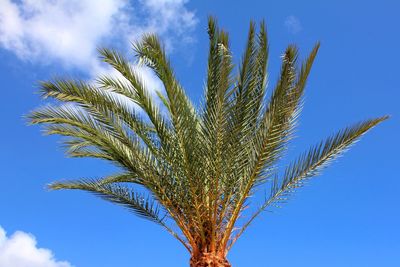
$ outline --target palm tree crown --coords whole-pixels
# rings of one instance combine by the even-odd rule
[[[157,92],[160,101],[155,101],[134,66],[115,50],[105,49],[99,50],[103,60],[120,73],[122,77],[100,76],[95,84],[76,80],[58,79],[40,84],[43,97],[59,100],[32,112],[29,117],[32,124],[45,124],[46,133],[66,136],[65,143],[69,155],[73,157],[89,157],[107,160],[119,167],[120,173],[99,179],[84,179],[51,183],[50,189],[78,189],[91,192],[107,200],[124,206],[139,216],[162,226],[186,247],[191,255],[190,266],[231,266],[226,259],[228,251],[254,219],[263,211],[282,202],[308,179],[319,174],[326,165],[339,156],[362,135],[387,117],[371,119],[346,128],[312,147],[282,171],[277,168],[279,160],[284,156],[289,142],[292,138],[302,106],[302,99],[307,79],[320,44],[314,47],[304,62],[298,64],[298,49],[291,44],[283,54],[279,79],[272,91],[267,94],[267,74],[268,44],[264,22],[257,33],[254,22],[250,24],[246,48],[236,74],[232,60],[227,33],[218,28],[214,19],[209,18],[208,31],[210,43],[204,105],[198,109],[194,107],[177,79],[162,45],[155,35],[146,35],[133,46],[140,63],[152,69],[164,85],[165,93]],[[268,189],[263,203],[251,213],[246,208],[255,204],[251,198],[261,186]]]

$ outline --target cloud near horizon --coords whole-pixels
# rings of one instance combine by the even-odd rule
[[[5,231],[0,225],[0,267],[73,267],[69,262],[65,261],[59,261],[55,259],[53,253],[49,249],[41,248],[37,247],[37,243],[35,237],[30,234],[20,231],[16,232],[10,236],[7,236]]]
[[[160,35],[169,51],[173,50],[175,45],[192,42],[193,38],[191,34],[197,23],[195,13],[186,7],[187,0],[137,0],[133,1],[117,0],[103,0],[100,6],[96,0],[23,0],[19,1],[5,0],[0,0],[0,47],[16,55],[19,59],[36,64],[57,64],[70,69],[77,69],[92,77],[108,71],[98,60],[97,47],[111,45],[123,51],[128,51],[131,42],[137,40],[143,33],[150,32]]]

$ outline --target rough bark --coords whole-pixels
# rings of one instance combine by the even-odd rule
[[[218,255],[209,253],[203,253],[200,255],[192,255],[191,259],[190,260],[190,267],[231,267],[230,263],[229,263],[225,257],[222,257]]]

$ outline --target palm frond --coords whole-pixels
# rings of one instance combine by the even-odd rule
[[[187,248],[190,253],[190,248],[185,240],[168,226],[165,221],[167,214],[162,211],[162,207],[150,196],[146,196],[145,194],[136,192],[132,189],[122,186],[114,184],[116,182],[131,182],[132,175],[131,177],[126,174],[103,178],[99,180],[91,179],[86,179],[64,182],[56,182],[49,185],[49,189],[56,190],[66,189],[71,190],[81,190],[89,192],[103,199],[122,206],[126,208],[142,218],[153,222],[163,227]]]
[[[200,215],[194,207],[201,207],[198,197],[202,195],[198,193],[198,182],[201,176],[198,175],[198,170],[201,169],[202,160],[199,155],[198,136],[199,118],[192,104],[177,80],[173,71],[169,60],[162,45],[159,40],[155,35],[145,35],[140,42],[135,43],[133,47],[140,61],[154,71],[157,76],[163,83],[166,94],[166,105],[167,105],[174,132],[174,141],[175,147],[170,146],[168,150],[174,149],[173,165],[177,167],[176,171],[181,172],[187,178],[181,180],[181,183],[190,194],[185,194],[185,211],[190,214],[197,213],[197,222],[191,222],[199,228]],[[194,219],[194,216],[189,216],[190,221]]]
[[[75,81],[59,79],[53,82],[41,82],[41,90],[43,98],[51,97],[64,102],[70,102],[79,104],[79,106],[87,111],[91,115],[95,117],[106,125],[115,130],[119,129],[121,135],[125,135],[125,131],[121,128],[125,125],[131,129],[135,135],[141,138],[144,143],[156,154],[156,140],[152,137],[151,126],[144,122],[136,113],[136,112],[130,103],[118,96],[118,94],[112,94],[97,88],[82,81]]]
[[[233,240],[232,245],[257,216],[268,207],[272,205],[286,202],[290,194],[291,194],[297,189],[303,186],[307,179],[319,175],[323,169],[340,156],[352,146],[363,135],[368,131],[380,123],[388,118],[388,116],[368,120],[350,127],[345,128],[334,135],[314,146],[304,153],[286,168],[282,179],[275,178],[271,187],[271,191],[269,196],[261,206],[242,227],[236,236]]]
[[[125,82],[118,79],[105,76],[99,78],[98,82],[102,88],[106,88],[125,96],[133,101],[143,109],[152,123],[160,139],[163,144],[169,144],[171,141],[171,134],[168,128],[168,124],[160,113],[159,108],[154,102],[144,84],[141,78],[128,62],[121,54],[114,50],[104,48],[99,50],[104,61],[109,64],[119,72],[129,83],[127,85]]]
[[[56,182],[49,185],[49,188],[53,190],[67,189],[74,190],[78,189],[92,193],[106,200],[123,206],[134,212],[138,216],[162,225],[164,221],[165,216],[160,216],[160,208],[158,204],[148,196],[138,193],[133,190],[123,186],[108,183],[104,183],[101,179],[101,181],[86,179],[76,181],[60,182]]]
[[[389,117],[385,116],[379,118],[368,120],[350,127],[345,128],[317,145],[310,148],[308,152],[304,153],[286,168],[281,184],[273,190],[271,196],[274,198],[278,197],[286,192],[296,188],[301,187],[304,181],[309,178],[317,175],[331,162],[341,155],[364,134],[369,130]]]
[[[238,200],[243,189],[244,179],[248,174],[247,169],[248,163],[253,151],[252,139],[258,127],[257,122],[261,114],[266,88],[267,77],[268,45],[264,22],[260,26],[260,32],[256,35],[255,28],[255,24],[251,22],[250,26],[246,48],[239,71],[239,75],[237,79],[237,83],[233,93],[232,107],[229,111],[229,121],[226,138],[227,142],[223,148],[224,152],[224,171],[229,175],[223,180],[224,197],[218,223],[223,224],[230,219],[233,212],[232,207]]]
[[[247,163],[244,167],[246,174],[241,184],[240,195],[236,198],[233,211],[228,221],[227,230],[224,237],[224,246],[228,241],[232,230],[241,212],[245,206],[245,202],[250,196],[256,182],[261,179],[265,181],[265,176],[271,175],[269,172],[274,163],[280,158],[281,154],[285,149],[288,141],[290,140],[293,121],[296,116],[295,112],[298,104],[300,95],[296,98],[291,99],[295,93],[294,83],[296,75],[297,48],[293,46],[289,46],[284,54],[281,72],[281,76],[275,89],[271,97],[268,108],[264,114],[261,122],[254,137],[250,140],[250,144],[254,151],[250,154]],[[263,172],[266,172],[263,178]]]

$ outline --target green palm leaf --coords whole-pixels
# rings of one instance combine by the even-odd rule
[[[287,167],[284,172],[283,178],[279,180],[276,176],[272,181],[271,190],[270,195],[261,206],[241,228],[231,244],[232,245],[256,217],[267,208],[272,205],[286,202],[290,194],[291,194],[297,189],[303,186],[306,181],[310,178],[319,175],[324,168],[350,148],[351,145],[358,141],[361,136],[381,122],[387,119],[389,117],[386,116],[369,120],[344,129],[315,146],[311,147],[308,151],[304,153]]]

